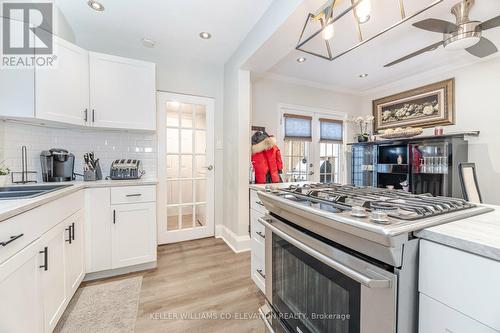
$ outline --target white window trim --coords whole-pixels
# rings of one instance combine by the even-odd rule
[[[348,116],[347,113],[328,109],[283,103],[278,103],[277,107],[278,109],[278,126],[276,136],[278,147],[284,152],[284,122],[283,120],[284,114],[288,113],[312,117],[312,138],[320,138],[320,131],[319,118],[326,118],[344,121],[343,134],[343,143],[341,149],[340,164],[341,162],[340,175],[340,183],[347,184],[347,160],[345,152],[347,125]],[[319,177],[318,173],[315,177]],[[317,158],[319,161],[319,156]]]

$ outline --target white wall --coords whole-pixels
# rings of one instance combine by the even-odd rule
[[[371,113],[371,101],[375,99],[438,81],[455,77],[455,103],[456,125],[446,126],[444,131],[473,130],[481,130],[480,137],[469,139],[469,162],[476,162],[480,188],[484,202],[492,204],[500,204],[500,137],[499,133],[500,113],[499,95],[500,91],[500,56],[490,60],[454,70],[444,70],[428,72],[399,81],[370,92],[368,96],[364,98],[363,107],[364,112]],[[427,132],[433,131],[428,128]]]
[[[251,125],[258,126],[265,126],[267,133],[277,135],[279,116],[278,104],[290,104],[332,111],[338,113],[346,113],[350,118],[362,114],[362,98],[355,95],[344,93],[297,84],[274,79],[262,78],[254,81],[252,88],[252,110]],[[346,139],[352,141],[355,134],[351,125],[352,124],[348,122]]]

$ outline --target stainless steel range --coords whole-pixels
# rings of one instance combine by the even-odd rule
[[[265,321],[270,331],[279,332],[392,333],[408,333],[417,332],[417,314],[418,241],[412,233],[424,228],[489,212],[490,208],[472,204],[460,199],[411,194],[403,191],[330,184],[310,184],[280,189],[261,191],[258,195],[270,214],[259,221],[266,227],[265,249],[266,293],[267,305],[261,310],[265,315]]]

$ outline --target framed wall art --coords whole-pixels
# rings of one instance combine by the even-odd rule
[[[373,101],[374,131],[402,127],[430,127],[448,125],[454,124],[454,78],[417,88],[379,99]]]

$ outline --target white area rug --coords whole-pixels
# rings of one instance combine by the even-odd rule
[[[133,333],[137,316],[138,304],[142,281],[142,276],[93,285],[86,286],[79,288],[64,313],[54,331],[54,332],[71,333]]]

